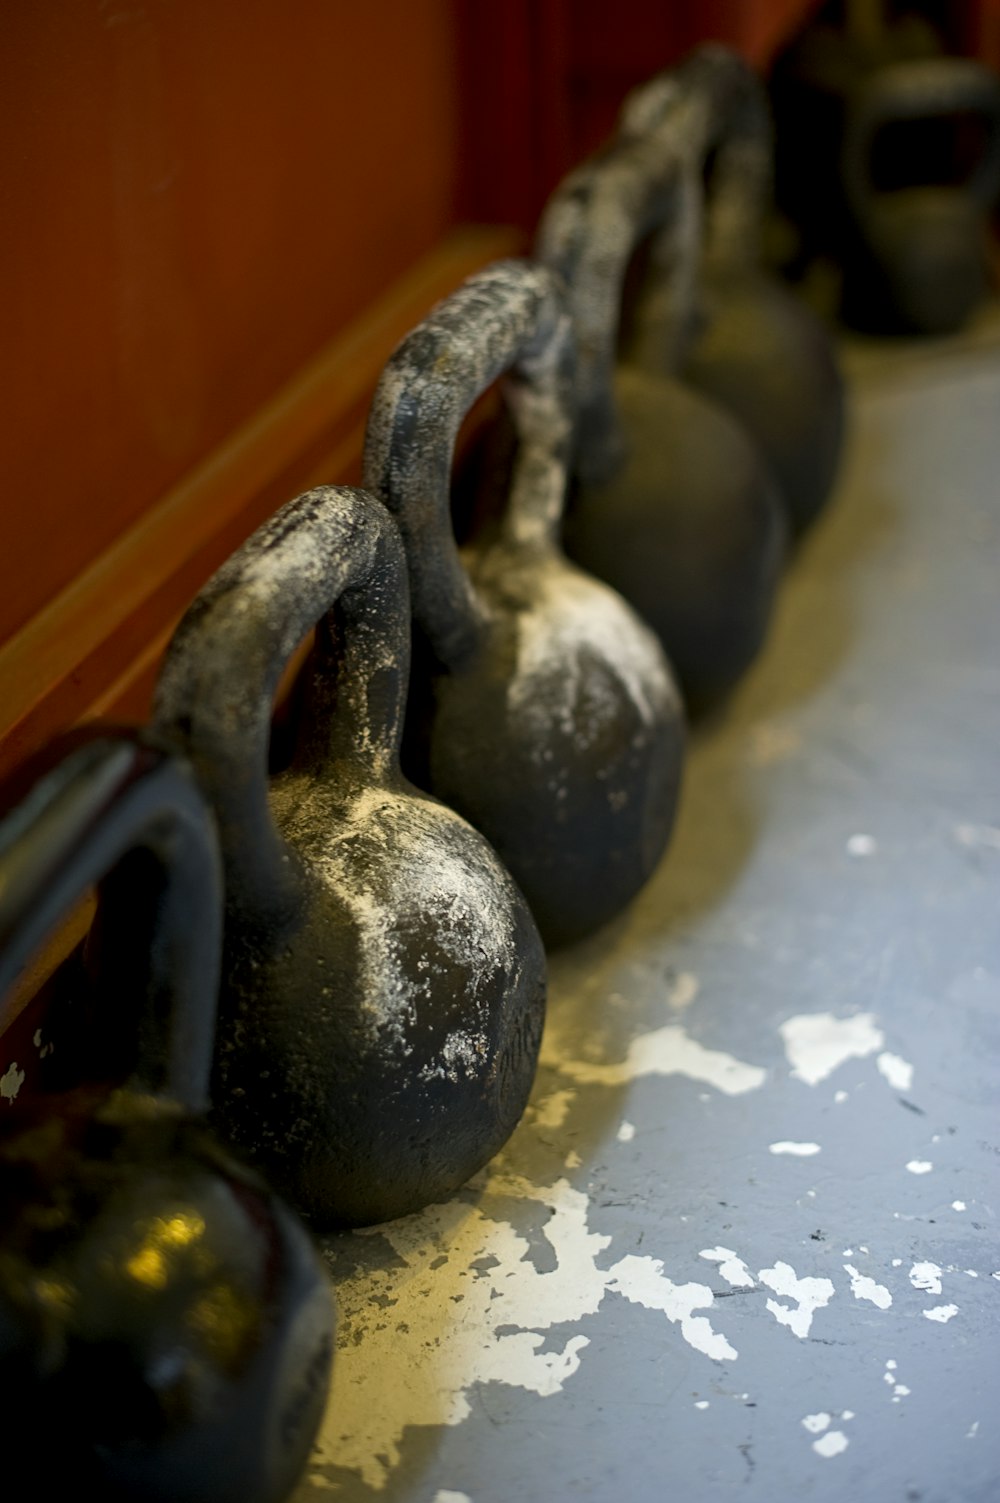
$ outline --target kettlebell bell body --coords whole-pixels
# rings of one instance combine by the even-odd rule
[[[660,859],[672,828],[680,777],[683,737],[679,699],[658,642],[617,594],[569,563],[558,545],[571,426],[572,339],[569,317],[554,276],[529,262],[502,262],[469,279],[396,348],[376,391],[366,440],[365,478],[398,519],[406,541],[417,623],[429,643],[432,659],[426,755],[431,788],[487,835],[519,883],[548,943],[575,939],[612,917],[634,896]],[[476,397],[503,372],[516,445],[511,486],[498,527],[459,554],[450,523],[448,485],[456,433]]]
[[[38,781],[0,827],[0,987],[5,988],[45,933],[95,879],[108,875],[99,905],[108,945],[98,977],[108,1021],[138,1032],[136,1073],[123,1089],[82,1087],[7,1110],[0,1145],[0,1390],[11,1441],[5,1461],[5,1482],[13,1497],[55,1496],[86,1484],[112,1503],[166,1503],[192,1496],[214,1503],[280,1503],[296,1484],[322,1416],[332,1354],[332,1306],[323,1270],[302,1226],[253,1173],[218,1146],[204,1124],[221,929],[218,860],[207,814],[188,773],[143,741],[114,732],[59,742],[33,770]],[[150,939],[143,976],[122,925],[137,927]],[[128,960],[112,960],[116,929]]]
[[[565,277],[581,352],[573,483],[565,533],[569,555],[619,590],[658,633],[691,709],[704,709],[727,692],[754,659],[763,641],[784,556],[786,528],[774,479],[742,427],[727,412],[645,362],[615,366],[623,285],[628,261],[645,235],[663,230],[658,252],[674,269],[656,280],[661,300],[681,283],[673,314],[675,330],[690,316],[689,296],[697,245],[696,197],[682,129],[677,127],[672,148],[650,132],[623,139],[570,174],[550,200],[540,226],[536,254]]]
[[[759,265],[763,216],[770,195],[772,171],[771,133],[763,87],[749,66],[729,49],[711,44],[698,49],[674,71],[655,78],[628,97],[620,121],[623,135],[662,131],[665,151],[671,148],[670,112],[685,112],[684,140],[699,173],[711,157],[713,165],[707,186],[705,244],[696,278],[693,313],[672,356],[669,331],[648,332],[632,346],[631,356],[646,368],[669,374],[673,364],[684,381],[729,411],[754,441],[777,482],[790,533],[799,535],[817,515],[830,495],[842,445],[844,422],[844,388],[830,339],[816,314]]]
[[[317,1227],[369,1224],[399,1216],[450,1194],[497,1152],[520,1119],[532,1082],[544,1017],[545,965],[541,942],[524,899],[488,844],[454,812],[416,790],[399,771],[399,747],[409,662],[409,602],[401,543],[394,523],[378,501],[360,491],[322,487],[290,502],[228,561],[196,599],[171,643],[157,690],[155,715],[164,732],[183,744],[216,811],[226,875],[227,915],[214,1093],[216,1120],[228,1138],[241,1144]],[[283,668],[303,635],[317,621],[317,645],[308,663],[300,732],[291,766],[268,785],[265,771],[271,703]]]
[[[988,294],[987,215],[1000,193],[1000,81],[984,66],[971,59],[940,57],[895,64],[872,73],[849,98],[841,167],[848,207],[848,232],[844,253],[843,314],[849,323],[872,332],[941,335],[957,331]],[[893,128],[899,148],[906,137],[899,133],[935,121],[941,123],[974,117],[983,125],[980,150],[964,181],[929,183],[907,181],[901,188],[878,186],[872,167],[879,133]]]

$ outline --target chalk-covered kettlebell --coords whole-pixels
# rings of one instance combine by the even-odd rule
[[[786,529],[775,481],[756,447],[732,415],[667,375],[616,363],[624,278],[632,255],[645,237],[669,224],[674,255],[669,291],[676,291],[677,327],[682,329],[697,255],[700,193],[682,130],[669,152],[658,135],[620,140],[573,171],[556,190],[542,216],[536,247],[538,258],[561,273],[567,284],[580,349],[575,479],[565,529],[567,553],[621,592],[658,632],[691,706],[699,709],[724,694],[750,664],[764,640],[784,556]]]
[[[323,1410],[332,1353],[333,1312],[327,1281],[306,1231],[255,1174],[224,1151],[205,1126],[221,928],[218,856],[208,815],[190,773],[144,740],[122,733],[90,732],[61,741],[31,766],[34,782],[0,823],[0,993],[88,886],[101,880],[97,1018],[129,1033],[134,1044],[135,1074],[121,1090],[88,1087],[0,1106],[0,1387],[4,1432],[4,1495],[13,1501],[81,1494],[119,1503],[281,1503],[303,1470]]]
[[[552,273],[525,260],[496,263],[468,280],[401,343],[384,369],[373,403],[366,442],[365,479],[398,519],[406,544],[416,620],[433,653],[432,706],[428,730],[430,786],[488,836],[521,886],[547,940],[557,943],[585,934],[620,910],[648,878],[664,850],[672,828],[681,768],[683,735],[680,703],[656,638],[618,595],[565,560],[559,541],[571,430],[572,332],[561,288]],[[510,491],[495,536],[481,538],[460,555],[449,514],[449,483],[456,433],[477,396],[503,372],[517,443]]]
[[[226,879],[226,928],[214,1089],[215,1119],[319,1227],[375,1223],[447,1197],[499,1150],[520,1118],[532,1083],[544,1017],[546,960],[526,902],[488,844],[459,816],[403,780],[399,748],[408,677],[410,612],[403,550],[395,524],[379,501],[357,489],[320,487],[289,503],[230,558],[195,599],[170,644],[156,692],[156,720],[187,752],[216,813]],[[284,666],[313,623],[319,623],[304,688],[301,727],[291,766],[268,783],[267,758],[272,702]]]
[[[648,370],[671,374],[675,363],[683,380],[733,413],[759,447],[776,478],[790,529],[799,534],[815,518],[830,494],[842,444],[844,421],[844,388],[830,339],[818,316],[760,265],[763,218],[771,192],[772,148],[766,97],[760,80],[740,57],[725,47],[710,44],[695,51],[677,68],[655,78],[628,96],[619,125],[622,135],[658,134],[667,152],[674,149],[679,129],[698,169],[713,161],[706,189],[706,232],[689,329],[680,337],[679,362],[671,311],[654,287],[636,310],[637,339],[626,355]]]

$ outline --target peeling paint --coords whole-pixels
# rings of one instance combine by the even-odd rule
[[[830,1430],[819,1439],[813,1442],[813,1450],[825,1459],[829,1459],[845,1451],[849,1444],[848,1438],[842,1431]]]
[[[899,1091],[909,1091],[912,1086],[914,1070],[912,1064],[897,1055],[885,1050],[877,1056],[876,1067],[893,1089]]]
[[[700,1251],[698,1256],[707,1261],[718,1263],[720,1276],[733,1287],[755,1287],[755,1281],[745,1262],[730,1249],[721,1246]]]
[[[946,1304],[922,1311],[923,1316],[929,1320],[943,1324],[951,1320],[959,1312],[959,1307],[953,1304]]]
[[[814,1086],[824,1080],[849,1059],[867,1057],[883,1047],[884,1035],[877,1025],[874,1014],[862,1013],[841,1019],[828,1012],[790,1016],[779,1028],[793,1077]]]
[[[552,1061],[560,1072],[581,1083],[618,1086],[649,1075],[680,1075],[711,1085],[726,1095],[738,1095],[760,1088],[765,1082],[767,1073],[763,1068],[746,1063],[723,1051],[709,1049],[691,1037],[678,1025],[669,1025],[638,1036],[630,1043],[625,1061],[610,1064],[573,1060]]]
[[[835,1292],[834,1284],[827,1278],[804,1277],[800,1279],[789,1264],[779,1261],[772,1268],[760,1270],[759,1280],[776,1293],[795,1302],[795,1309],[772,1299],[767,1299],[767,1308],[781,1324],[788,1326],[801,1340],[809,1334],[814,1314],[828,1304]]]
[[[909,1275],[909,1281],[915,1289],[936,1294],[940,1293],[942,1289],[942,1269],[937,1265],[931,1262],[917,1262],[911,1268]]]
[[[843,1265],[850,1278],[852,1292],[857,1299],[868,1301],[880,1309],[888,1309],[892,1303],[892,1296],[888,1289],[870,1277],[862,1274],[852,1265],[848,1263]]]

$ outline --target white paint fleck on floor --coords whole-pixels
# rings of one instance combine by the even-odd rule
[[[916,1289],[935,1294],[942,1293],[942,1269],[932,1262],[922,1261],[912,1265],[909,1275],[909,1280],[912,1286]]]
[[[723,1051],[709,1049],[691,1037],[678,1024],[668,1026],[640,1035],[630,1042],[625,1060],[619,1063],[592,1063],[587,1061],[559,1059],[551,1061],[561,1073],[583,1084],[621,1085],[645,1076],[679,1075],[711,1085],[726,1095],[737,1095],[761,1088],[767,1073],[763,1068],[746,1063]]]
[[[922,1311],[923,1316],[928,1320],[942,1324],[946,1323],[959,1313],[959,1307],[953,1304],[946,1304]]]
[[[905,1166],[906,1170],[915,1175],[922,1175],[931,1172],[934,1166],[932,1161],[914,1159],[907,1162]]]
[[[700,1251],[698,1256],[707,1261],[718,1263],[720,1276],[733,1287],[755,1288],[755,1281],[745,1262],[730,1249],[721,1246]]]
[[[617,1141],[621,1143],[628,1143],[634,1139],[636,1130],[634,1124],[629,1121],[625,1120],[620,1125],[617,1131],[616,1136]]]
[[[846,850],[849,855],[855,858],[864,858],[874,855],[878,848],[876,839],[867,833],[857,833],[850,836],[846,843]]]
[[[842,1019],[829,1012],[793,1015],[779,1026],[792,1076],[811,1085],[819,1084],[849,1059],[866,1057],[881,1049],[884,1042],[884,1035],[877,1025],[874,1014],[862,1013]]]
[[[849,1444],[848,1438],[842,1431],[830,1430],[813,1443],[812,1450],[825,1459],[830,1459],[846,1450]]]
[[[802,1426],[814,1434],[819,1434],[827,1428],[831,1422],[832,1416],[825,1411],[804,1416],[801,1421]]]
[[[835,1291],[832,1280],[807,1276],[800,1279],[789,1264],[779,1261],[772,1268],[761,1270],[759,1274],[760,1281],[777,1294],[794,1302],[795,1308],[772,1299],[767,1299],[767,1308],[781,1324],[787,1325],[800,1340],[808,1336],[815,1313],[829,1303]]]
[[[852,1292],[857,1299],[867,1301],[881,1309],[888,1309],[892,1303],[892,1296],[888,1289],[870,1277],[862,1274],[852,1264],[846,1263],[844,1267],[850,1278]]]
[[[786,1155],[800,1157],[808,1157],[817,1154],[821,1151],[820,1145],[812,1142],[802,1142],[783,1140],[769,1144],[769,1153],[776,1155]]]
[[[914,1070],[912,1064],[899,1056],[888,1051],[884,1051],[877,1056],[876,1067],[893,1089],[899,1091],[909,1091],[912,1086]]]

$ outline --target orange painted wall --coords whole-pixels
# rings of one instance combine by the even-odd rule
[[[0,94],[5,126],[0,143],[0,291],[4,312],[0,439],[0,641],[6,639],[436,240],[453,220],[457,108],[452,5],[441,0],[43,0],[8,0],[0,9]]]

